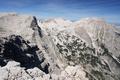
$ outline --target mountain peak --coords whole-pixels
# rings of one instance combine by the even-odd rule
[[[40,80],[64,80],[62,79],[69,80],[119,80],[120,70],[120,32],[117,30],[111,25],[111,26],[106,22],[102,19],[94,18],[85,18],[80,20],[80,21],[73,22],[61,18],[57,18],[46,21],[38,21],[35,17],[27,15],[11,14],[3,14],[5,15],[0,15],[0,80],[4,80],[6,79],[11,80],[15,79],[16,80],[27,80],[25,79],[35,80],[39,79]]]

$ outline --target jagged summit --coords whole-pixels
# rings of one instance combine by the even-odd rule
[[[8,36],[14,34],[23,36],[25,39],[32,39],[32,35],[34,34],[33,28],[37,27],[37,22],[35,17],[27,15],[21,15],[12,13],[6,14],[5,12],[5,14],[0,16],[0,33],[1,37]]]
[[[49,28],[58,27],[66,27],[70,25],[71,24],[73,23],[69,20],[66,20],[62,18],[55,18],[53,19],[49,19],[45,21],[41,24],[43,28],[44,27],[48,28],[47,27]]]
[[[44,25],[42,27],[52,28],[55,27],[53,28],[64,27],[84,27],[82,26],[86,27],[84,26],[90,26],[91,24],[91,27],[99,27],[112,26],[112,25],[107,23],[104,19],[100,18],[93,17],[89,18],[83,18],[77,21],[66,20],[62,18],[58,18],[50,19],[43,21],[41,25]]]
[[[104,25],[108,23],[103,19],[99,18],[82,18],[84,19],[80,19],[80,20],[75,22],[74,24],[77,24],[82,26],[83,25]]]

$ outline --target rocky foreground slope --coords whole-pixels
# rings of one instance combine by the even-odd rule
[[[38,20],[35,17],[26,15],[10,14],[0,14],[0,69],[0,80],[120,80],[120,33],[119,29],[114,27],[114,25],[109,24],[104,21],[104,20],[93,18],[89,18],[83,19],[79,21],[73,22],[59,18],[57,19],[52,19],[44,21]]]

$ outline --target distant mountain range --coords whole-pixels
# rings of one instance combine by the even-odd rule
[[[78,21],[73,21],[67,20],[60,18],[51,19],[47,20],[39,20],[34,16],[25,15],[21,15],[14,13],[8,13],[4,14],[0,14],[0,69],[0,80],[120,80],[120,30],[118,26],[120,25],[116,24],[111,24],[101,19],[95,18],[85,18]]]

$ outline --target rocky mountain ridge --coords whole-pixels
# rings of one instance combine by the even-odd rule
[[[26,15],[12,14],[0,14],[0,67],[0,80],[29,80],[83,80],[119,80],[120,78],[120,45],[120,31],[110,24],[101,19],[93,18],[88,18],[73,22],[68,20],[61,19],[61,18],[44,21],[37,20],[36,17]]]

